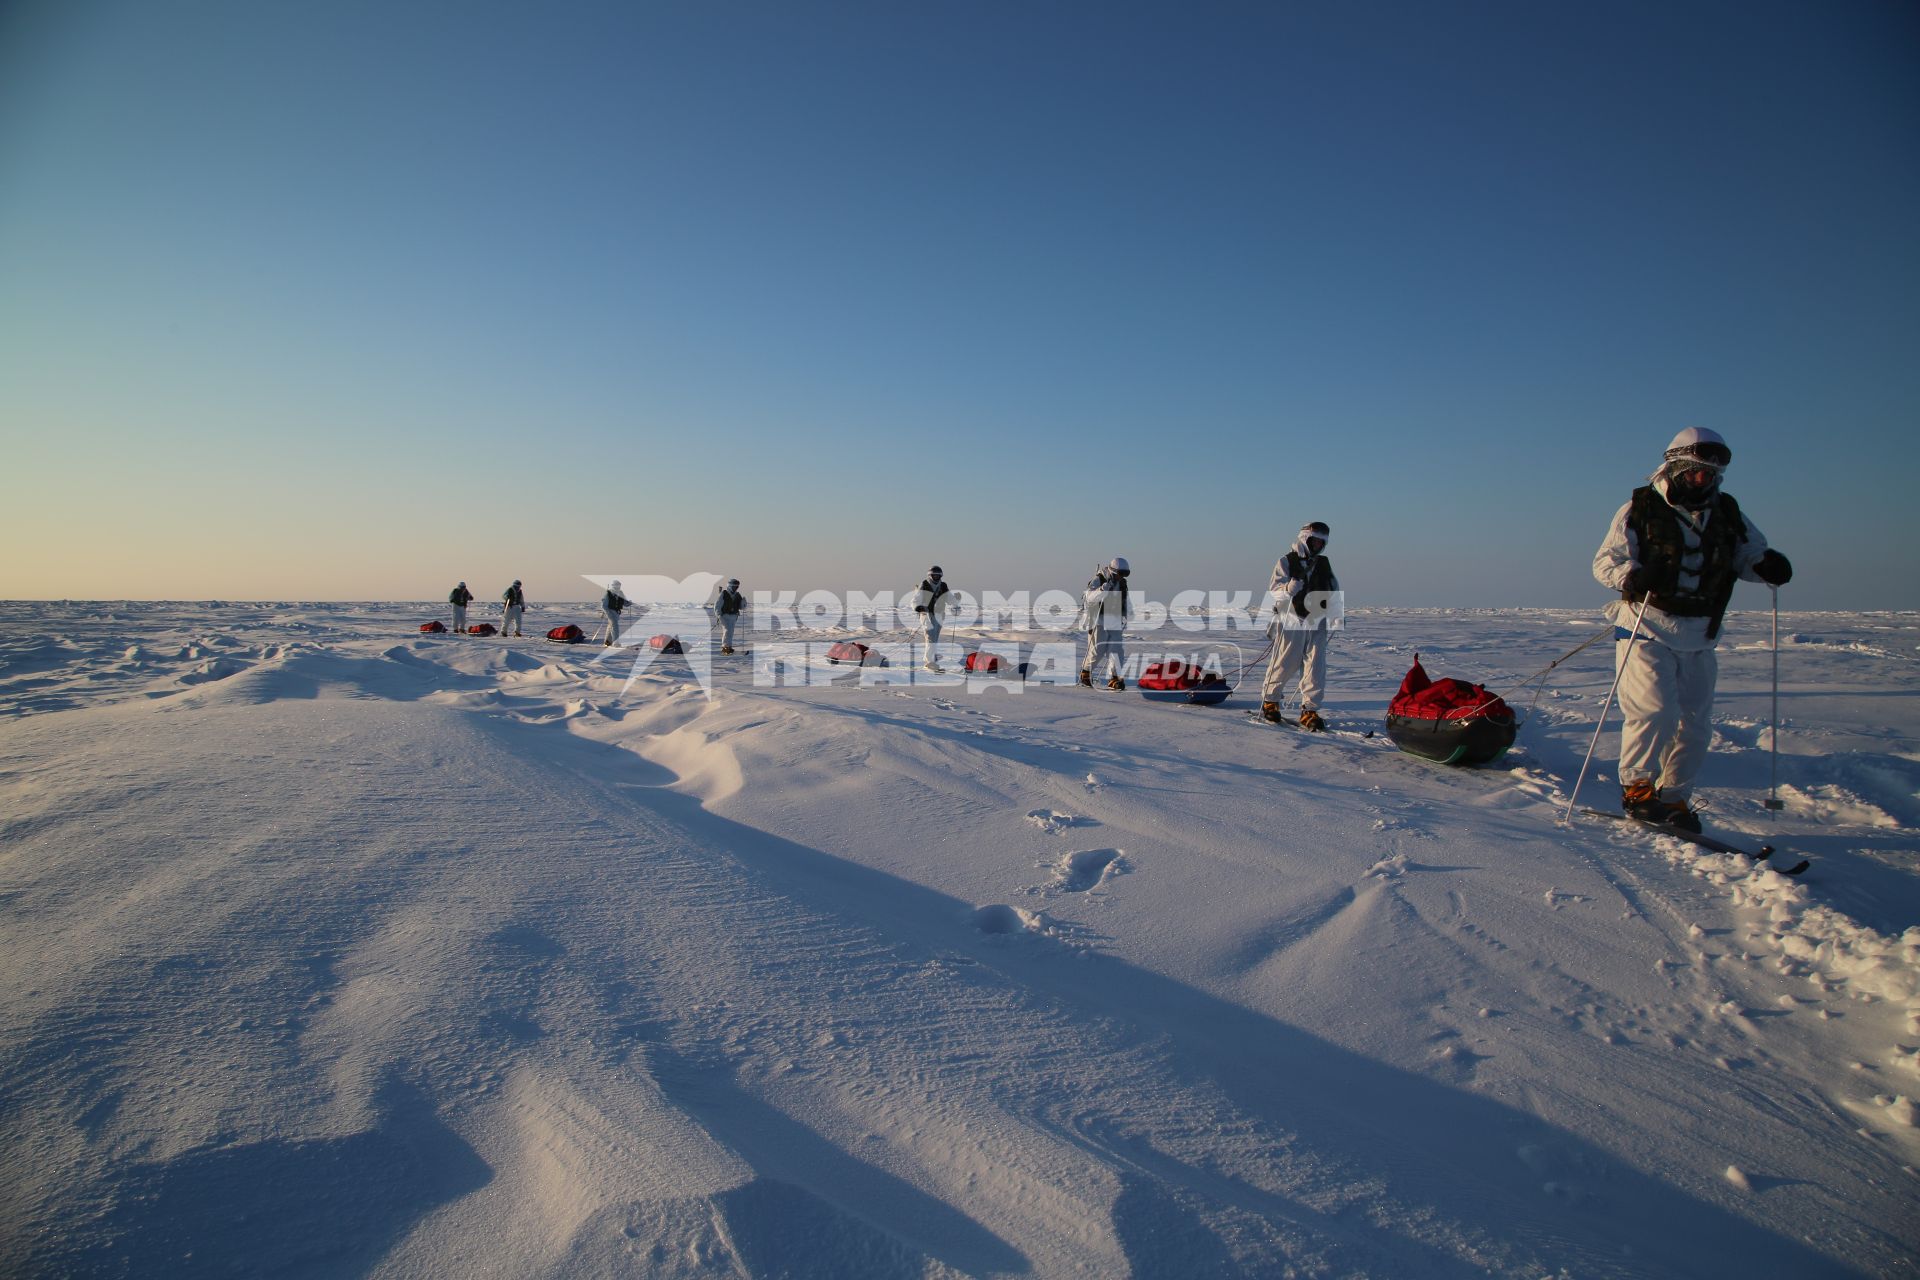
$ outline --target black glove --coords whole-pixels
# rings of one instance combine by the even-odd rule
[[[1303,620],[1309,617],[1309,610],[1305,598],[1305,592],[1292,598],[1291,605],[1293,613]]]
[[[924,606],[916,606],[914,611],[919,614],[925,614],[928,609]]]
[[[1647,594],[1648,580],[1651,575],[1642,566],[1633,566],[1621,581],[1621,590],[1622,598],[1631,603],[1639,603]]]
[[[1776,550],[1768,549],[1753,566],[1754,573],[1763,581],[1773,587],[1785,586],[1792,579],[1792,567],[1787,558]]]

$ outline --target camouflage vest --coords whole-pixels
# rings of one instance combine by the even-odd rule
[[[1744,539],[1744,521],[1735,499],[1725,493],[1717,494],[1699,549],[1701,565],[1697,587],[1683,591],[1679,585],[1684,559],[1688,553],[1681,515],[1650,485],[1634,490],[1628,515],[1628,527],[1635,536],[1639,563],[1649,576],[1647,586],[1649,604],[1675,617],[1709,617],[1708,638],[1717,638],[1737,577],[1734,558]]]

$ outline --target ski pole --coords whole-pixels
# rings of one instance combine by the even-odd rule
[[[1585,774],[1590,764],[1611,707],[1612,701],[1624,669],[1637,639],[1648,601],[1644,597],[1635,618],[1626,653],[1617,662],[1615,676],[1610,686],[1597,724],[1566,810],[1561,819],[1563,825],[1570,821]]]
[[[1769,794],[1764,804],[1766,809],[1775,811],[1784,809],[1784,803],[1776,796],[1777,782],[1779,717],[1778,707],[1779,661],[1778,652],[1778,587],[1769,585],[1772,598],[1772,703],[1770,736],[1771,754]]]

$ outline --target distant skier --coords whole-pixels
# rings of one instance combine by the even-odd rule
[[[603,597],[602,607],[606,622],[606,636],[603,642],[604,647],[619,644],[621,613],[629,602],[622,592],[621,583],[614,579]]]
[[[1773,549],[1720,484],[1732,454],[1724,439],[1709,429],[1682,430],[1667,448],[1663,464],[1616,514],[1592,565],[1596,580],[1622,594],[1607,610],[1616,627],[1616,668],[1623,723],[1619,769],[1623,809],[1630,817],[1700,831],[1700,819],[1690,804],[1692,785],[1711,745],[1711,712],[1717,678],[1716,644],[1736,578],[1781,587],[1793,576],[1788,558]]]
[[[1079,674],[1079,685],[1092,687],[1094,673],[1112,669],[1105,686],[1112,690],[1124,690],[1124,632],[1129,616],[1129,587],[1130,565],[1125,557],[1113,557],[1088,583],[1084,594],[1082,615],[1087,631],[1087,658]]]
[[[732,655],[735,651],[733,645],[735,629],[744,607],[744,598],[739,589],[740,583],[737,578],[730,578],[715,599],[714,610],[722,632],[722,645],[720,651],[722,655]]]
[[[1298,675],[1301,694],[1300,726],[1312,732],[1323,731],[1326,726],[1317,709],[1324,698],[1326,647],[1331,626],[1327,605],[1340,588],[1325,551],[1331,535],[1327,523],[1315,521],[1303,526],[1291,547],[1275,564],[1269,590],[1275,612],[1273,650],[1263,687],[1261,718],[1280,724],[1279,703],[1286,685]]]
[[[951,593],[940,566],[934,565],[910,597],[914,611],[918,615],[919,629],[924,654],[923,667],[929,671],[939,671],[934,650],[939,641],[945,615],[951,605]]]
[[[461,580],[449,595],[449,602],[452,607],[453,623],[452,631],[457,634],[465,633],[467,624],[466,617],[467,606],[475,599],[465,582]]]
[[[503,594],[503,619],[501,627],[501,634],[503,638],[509,634],[521,636],[521,621],[525,605],[521,580],[515,579]]]

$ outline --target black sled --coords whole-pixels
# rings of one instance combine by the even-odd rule
[[[1386,720],[1387,735],[1402,752],[1437,763],[1476,766],[1497,762],[1514,743],[1519,725],[1516,717],[1504,701],[1481,686],[1454,679],[1431,680],[1415,655],[1415,662],[1403,680],[1399,694],[1392,700]]]

